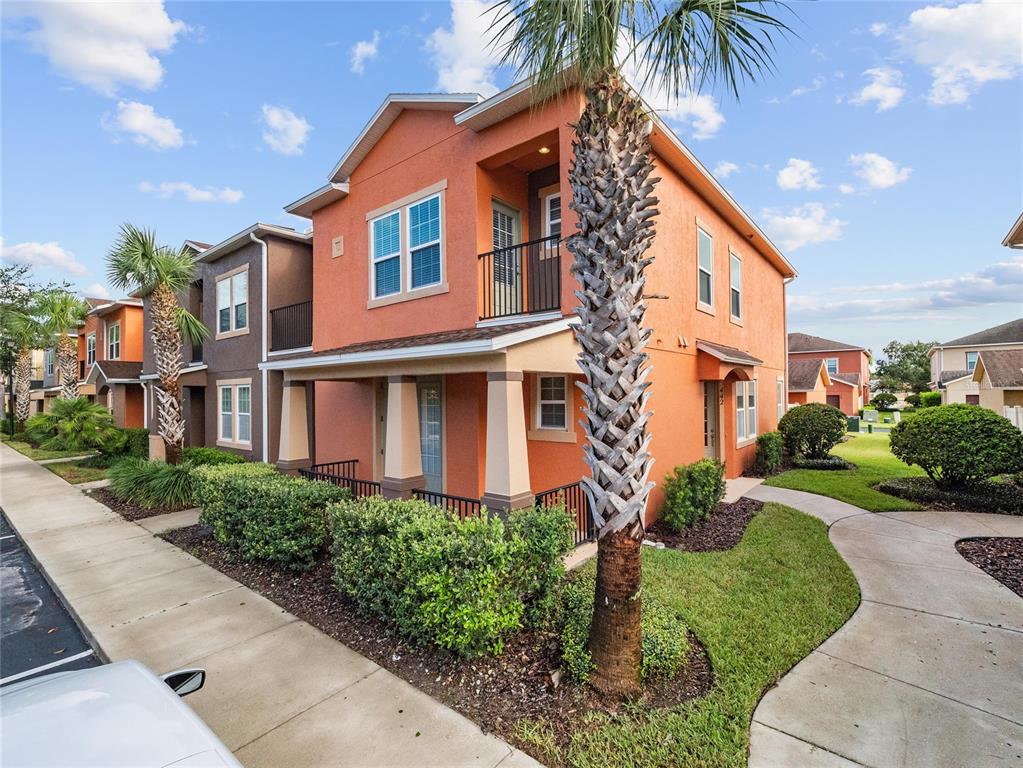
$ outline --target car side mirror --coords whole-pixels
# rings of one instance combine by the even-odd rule
[[[204,686],[206,674],[204,669],[194,668],[196,669],[184,669],[165,674],[161,678],[175,693],[182,697],[198,691]]]

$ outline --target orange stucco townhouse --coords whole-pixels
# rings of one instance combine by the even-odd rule
[[[143,305],[140,299],[129,298],[117,300],[88,300],[92,307],[78,335],[79,393],[93,401],[108,406],[118,427],[139,428],[146,426],[146,394],[141,378],[144,340],[143,327]]]
[[[285,208],[313,222],[313,335],[311,351],[271,357],[260,366],[283,394],[278,429],[280,466],[345,474],[356,492],[419,496],[463,512],[480,504],[502,511],[552,497],[561,488],[574,495],[585,472],[574,324],[575,284],[564,239],[575,229],[568,178],[574,123],[584,104],[574,88],[540,108],[531,108],[529,87],[521,83],[486,100],[474,94],[398,94],[386,99],[329,174],[327,184]],[[647,279],[650,327],[652,446],[657,481],[674,466],[711,456],[724,462],[728,477],[739,476],[753,462],[756,435],[774,429],[786,405],[785,287],[796,271],[673,132],[656,118],[652,138],[661,211]],[[654,517],[664,495],[658,482],[648,513]]]
[[[788,338],[789,362],[814,360],[821,361],[829,379],[826,388],[825,401],[851,416],[856,415],[870,400],[870,375],[871,353],[867,348],[804,333],[789,333]],[[790,403],[806,402],[806,394],[802,393],[802,401],[799,394],[790,394]]]

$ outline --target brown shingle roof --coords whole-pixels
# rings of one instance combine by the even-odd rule
[[[963,369],[965,370],[948,370],[940,372],[939,381],[939,387],[943,386],[949,382],[965,377],[970,374],[970,371]]]
[[[820,359],[809,358],[811,359],[790,359],[788,363],[788,378],[790,391],[811,391],[816,388],[824,361]]]
[[[1017,350],[992,350],[979,352],[979,358],[983,365],[984,370],[993,387],[1006,388],[1023,388],[1023,349]]]
[[[1023,343],[1023,318],[1015,320],[943,343],[938,346],[965,346],[977,344]]]
[[[763,361],[737,348],[714,343],[701,340],[697,340],[697,348],[707,352],[717,358],[729,362],[756,366],[761,365]]]
[[[843,372],[839,373],[830,374],[830,378],[834,381],[848,384],[852,386],[859,386],[861,382],[861,376],[859,372],[853,373],[848,373]]]
[[[140,376],[142,372],[142,362],[114,361],[97,361],[96,365],[102,371],[102,375],[108,380],[119,380],[124,379],[133,380],[137,380]]]
[[[803,333],[788,333],[788,352],[810,352],[850,350],[864,350],[863,347],[849,344]]]

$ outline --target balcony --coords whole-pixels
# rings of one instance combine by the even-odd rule
[[[481,286],[481,304],[479,320],[486,320],[556,311],[561,307],[561,237],[556,235],[506,247],[479,255]]]
[[[270,310],[270,351],[280,351],[308,347],[312,345],[312,301],[306,301]]]

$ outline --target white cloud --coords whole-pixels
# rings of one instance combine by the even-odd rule
[[[1016,78],[1023,69],[1023,4],[1002,0],[983,0],[982,2],[964,3],[955,6],[933,5],[919,9],[910,14],[907,24],[895,36],[916,63],[929,68],[932,78],[928,100],[935,105],[963,104],[983,83]]]
[[[94,282],[84,287],[81,292],[85,296],[92,298],[99,298],[103,299],[110,298],[111,293],[108,287],[104,284],[98,282]]]
[[[861,106],[876,102],[876,111],[880,112],[892,109],[900,103],[905,94],[905,90],[902,83],[902,72],[892,67],[882,66],[868,69],[863,73],[870,81],[857,94],[850,99],[850,103]]]
[[[885,35],[889,30],[888,23],[878,22],[870,25],[869,30],[872,36],[879,37]]]
[[[855,175],[862,179],[870,188],[881,189],[890,188],[908,180],[912,172],[911,168],[898,165],[890,159],[878,154],[869,152],[860,154],[854,154],[849,157],[849,162],[853,166]]]
[[[362,40],[357,42],[351,49],[351,61],[350,70],[355,73],[362,75],[365,70],[365,62],[377,59],[380,36],[379,31],[374,30],[371,40]]]
[[[783,212],[776,209],[767,209],[761,214],[766,229],[771,238],[785,251],[794,251],[807,245],[840,240],[845,222],[829,215],[826,207],[820,203],[808,203],[802,206]]]
[[[848,195],[855,193],[855,188],[853,185],[846,183],[841,183],[838,188],[841,194]]]
[[[740,166],[735,163],[728,161],[721,161],[713,168],[713,175],[719,178],[723,179],[740,172]]]
[[[312,127],[303,117],[297,115],[291,110],[284,107],[263,104],[262,109],[262,117],[265,129],[262,135],[264,141],[275,151],[285,155],[301,155]]]
[[[487,4],[478,0],[451,0],[451,28],[438,27],[427,37],[426,46],[437,72],[437,87],[446,92],[459,92],[478,93],[489,97],[498,91],[495,76],[501,57],[499,52],[490,44],[492,35],[489,27],[494,18]]]
[[[771,104],[783,104],[807,94],[820,90],[827,82],[827,78],[821,75],[814,77],[811,83],[807,85],[802,85],[795,88],[787,95],[783,97],[773,97],[767,101]]]
[[[644,78],[640,71],[639,64],[634,57],[626,60],[623,64],[622,69],[625,79],[639,89],[641,96],[652,109],[677,128],[688,125],[693,139],[700,140],[713,138],[725,123],[725,119],[719,110],[716,101],[710,95],[703,93],[686,92],[677,97],[670,93],[663,83],[648,82],[644,85]],[[629,46],[624,42],[620,50],[628,50]]]
[[[240,202],[245,195],[240,191],[229,187],[217,187],[209,186],[199,187],[187,182],[165,182],[155,185],[147,181],[143,181],[138,185],[139,191],[155,194],[162,198],[169,198],[180,193],[189,202],[216,202],[232,204]]]
[[[107,96],[114,96],[123,85],[151,91],[161,84],[164,71],[158,55],[169,52],[187,27],[184,22],[169,18],[162,2],[38,2],[7,4],[5,11],[7,15],[34,19],[33,28],[14,35],[25,38],[37,52],[46,56],[54,70]]]
[[[784,190],[814,190],[822,188],[819,179],[819,170],[809,161],[796,158],[790,158],[786,166],[777,173],[776,178],[777,185]]]
[[[50,269],[58,273],[83,274],[87,273],[87,268],[77,260],[73,253],[67,250],[54,241],[42,243],[38,242],[23,242],[8,246],[0,236],[0,259],[11,264],[22,264],[37,268]]]
[[[101,123],[105,129],[119,133],[127,133],[136,144],[158,150],[175,149],[182,147],[185,142],[181,131],[174,123],[172,119],[158,115],[152,106],[137,102],[121,101],[117,105],[117,114],[112,118],[106,115]]]

